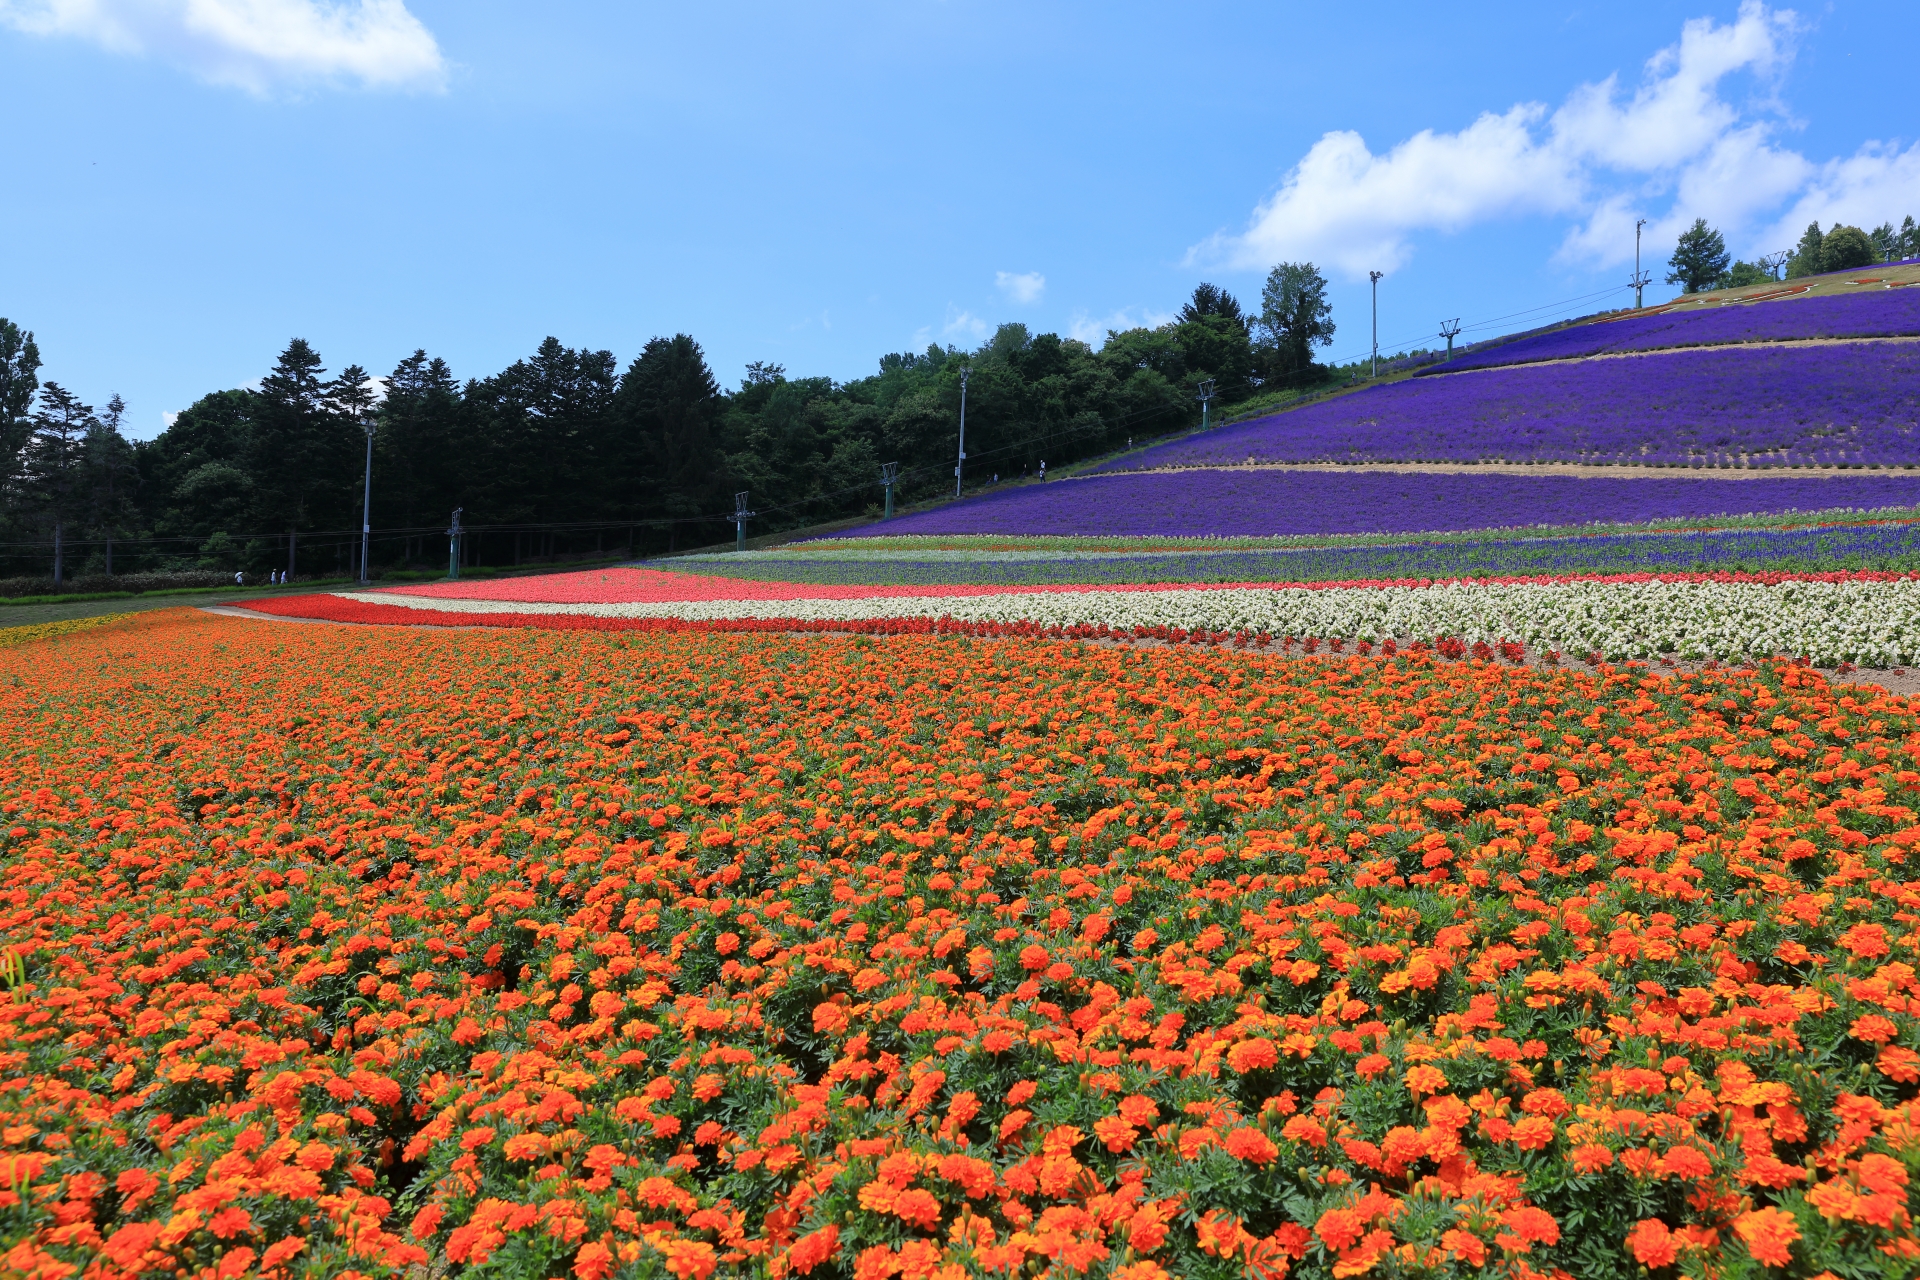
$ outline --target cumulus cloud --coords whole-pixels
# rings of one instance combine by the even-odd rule
[[[957,339],[982,339],[989,333],[990,327],[986,321],[966,310],[957,310],[949,303],[947,320],[942,330],[942,336],[950,340]]]
[[[1903,150],[1872,142],[1851,157],[1830,161],[1815,171],[1802,194],[1766,233],[1769,244],[1790,249],[1810,222],[1819,221],[1824,228],[1838,221],[1869,229],[1889,219],[1920,212],[1920,143]]]
[[[1038,272],[1012,273],[999,270],[996,274],[996,284],[1000,291],[1013,302],[1020,305],[1030,305],[1039,301],[1045,288],[1045,277]]]
[[[116,53],[157,57],[184,67],[206,80],[264,94],[278,87],[345,82],[368,88],[443,89],[447,68],[433,35],[399,0],[0,0],[0,22],[26,34],[83,38]]]
[[[1731,24],[1701,18],[1684,23],[1679,41],[1648,59],[1638,86],[1624,91],[1617,76],[1575,88],[1557,109],[1531,102],[1483,115],[1458,133],[1424,130],[1378,154],[1354,131],[1329,132],[1311,147],[1239,233],[1218,235],[1191,250],[1189,260],[1259,270],[1277,261],[1312,259],[1352,278],[1405,266],[1420,232],[1450,233],[1488,221],[1534,214],[1576,218],[1560,250],[1561,258],[1601,267],[1631,258],[1633,221],[1647,216],[1650,236],[1665,244],[1696,216],[1737,231],[1753,229],[1798,192],[1809,209],[1865,202],[1876,192],[1910,190],[1915,157],[1876,150],[1824,169],[1776,142],[1780,113],[1775,91],[1804,27],[1795,13],[1747,0]],[[1760,91],[1740,107],[1728,100],[1727,81],[1740,74]]]

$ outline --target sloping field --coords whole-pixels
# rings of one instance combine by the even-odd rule
[[[1891,335],[1920,335],[1920,288],[1906,280],[1893,287],[1870,270],[1849,274],[1848,283],[1859,279],[1856,296],[1829,293],[1799,299],[1792,295],[1813,285],[1792,284],[1723,303],[1714,309],[1661,310],[1658,314],[1629,313],[1471,352],[1422,371],[1421,376],[1434,376],[1483,368],[1596,355],[1705,345],[1848,338]]]
[[[1920,342],[1862,342],[1794,347],[1707,348],[1409,379],[1175,441],[1115,460],[1098,470],[1141,470],[1181,466],[1228,466],[1259,462],[1536,461],[1727,466],[1833,465],[1910,466],[1920,462]]]
[[[1637,521],[1746,513],[1905,506],[1920,499],[1920,474],[1783,473],[1776,478],[1711,479],[1661,473],[1615,477],[1400,471],[1282,471],[1247,468],[1103,474],[1011,489],[862,527],[845,536],[942,535],[1121,535],[1204,536],[1414,532]]]

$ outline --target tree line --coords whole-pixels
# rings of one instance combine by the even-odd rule
[[[1870,231],[1839,223],[1823,232],[1817,220],[1810,224],[1793,250],[1761,256],[1757,261],[1732,260],[1722,234],[1701,218],[1680,235],[1665,282],[1681,285],[1685,294],[1748,286],[1787,279],[1867,267],[1877,263],[1920,257],[1920,227],[1909,214],[1898,229],[1889,221]]]
[[[877,373],[850,381],[790,376],[780,364],[754,362],[734,389],[721,387],[696,340],[685,334],[652,339],[624,368],[613,352],[546,340],[528,357],[493,375],[461,381],[444,360],[417,349],[381,379],[352,364],[330,375],[320,352],[296,337],[255,387],[215,391],[196,400],[151,441],[128,441],[117,394],[98,410],[55,381],[40,382],[41,357],[31,332],[0,318],[0,414],[5,572],[54,577],[195,569],[327,576],[356,568],[368,432],[372,450],[372,568],[445,566],[450,513],[462,509],[467,562],[494,565],[591,554],[652,554],[731,539],[735,493],[747,493],[755,535],[879,513],[881,463],[900,463],[896,498],[905,502],[951,492],[958,445],[961,374],[967,370],[965,475],[970,490],[1194,425],[1207,392],[1214,413],[1279,389],[1311,386],[1328,375],[1312,358],[1334,334],[1324,277],[1308,262],[1275,266],[1254,314],[1213,284],[1200,284],[1170,323],[1109,333],[1102,347],[1009,322],[974,350],[940,345],[881,357]]]

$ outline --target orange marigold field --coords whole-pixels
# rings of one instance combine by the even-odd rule
[[[1909,851],[1920,838],[1920,717],[1908,701],[1780,662],[1742,671],[1534,670],[1410,655],[1345,658],[918,637],[387,630],[275,624],[162,612],[0,649],[1,1268],[17,1276],[674,1276],[1324,1276],[1912,1276],[1920,1265],[1909,1195],[1920,1160],[1918,918]]]

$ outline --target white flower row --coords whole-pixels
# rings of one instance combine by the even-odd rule
[[[898,596],[829,599],[561,604],[447,599],[386,592],[338,594],[370,603],[458,613],[586,614],[609,617],[715,621],[780,618],[835,621],[949,617],[964,622],[1030,622],[1044,626],[1170,627],[1358,640],[1458,638],[1469,643],[1505,639],[1579,655],[1597,651],[1615,660],[1670,654],[1685,658],[1732,658],[1784,654],[1878,666],[1920,664],[1920,580],[1792,582],[1778,584],[1691,582],[1450,583],[1431,586],[1224,588]]]

